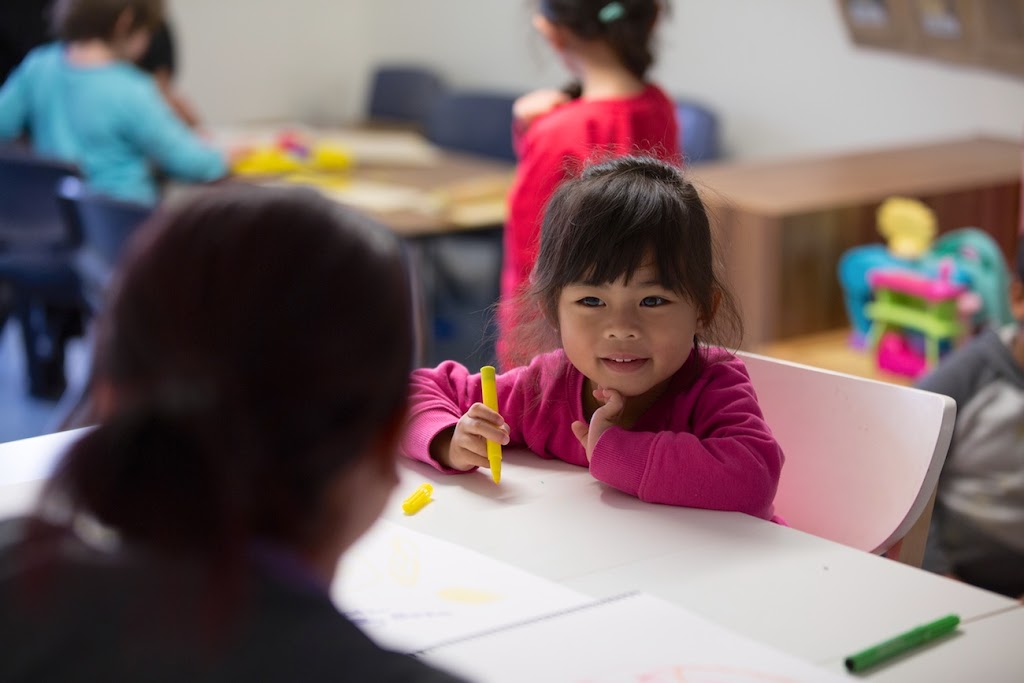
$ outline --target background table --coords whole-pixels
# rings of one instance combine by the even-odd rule
[[[349,150],[354,161],[350,168],[332,172],[314,171],[276,176],[244,176],[231,180],[275,184],[291,182],[315,186],[329,197],[367,214],[400,235],[406,244],[415,292],[418,338],[417,364],[431,366],[452,358],[473,367],[494,363],[492,312],[498,296],[507,190],[513,180],[514,164],[436,147],[414,131],[371,128],[311,128],[280,123],[213,130],[211,137],[215,145],[228,149],[273,147],[283,134],[311,145],[325,145]],[[179,188],[172,199],[178,200],[186,193]]]
[[[784,338],[848,325],[836,271],[839,256],[852,246],[883,242],[876,229],[875,213],[882,200],[895,195],[919,198],[936,211],[940,232],[971,226],[988,230],[1013,264],[1020,216],[1021,141],[977,138],[792,160],[696,165],[691,172],[712,211],[724,250],[727,276],[742,307],[748,348]]]

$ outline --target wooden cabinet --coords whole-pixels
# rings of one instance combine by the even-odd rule
[[[1013,264],[1020,218],[1021,142],[981,138],[775,162],[718,163],[694,167],[690,173],[709,206],[724,260],[726,278],[738,300],[744,320],[746,349],[760,343],[849,325],[836,272],[839,257],[852,246],[883,242],[876,229],[875,214],[879,204],[889,196],[906,196],[922,200],[936,212],[940,232],[968,226],[982,228],[993,236]]]

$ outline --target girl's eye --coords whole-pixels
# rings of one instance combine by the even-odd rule
[[[601,306],[603,302],[599,298],[591,296],[587,296],[580,299],[578,301],[579,304],[586,307],[596,307]]]
[[[641,306],[648,307],[653,307],[665,305],[668,301],[664,298],[659,296],[649,296],[644,298],[641,302]]]

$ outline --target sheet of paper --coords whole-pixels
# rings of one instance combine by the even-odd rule
[[[440,157],[440,151],[420,134],[410,131],[384,131],[357,129],[349,130],[327,130],[317,136],[317,141],[326,144],[336,145],[351,152],[357,164],[398,166],[429,167],[437,164]]]
[[[592,601],[587,596],[457,545],[419,533],[387,520],[380,520],[344,557],[331,594],[341,610],[380,644],[405,652],[414,652],[437,644],[561,609],[580,605]]]
[[[366,211],[384,213],[400,211],[411,211],[430,214],[441,212],[442,207],[436,198],[430,194],[414,188],[387,183],[373,181],[355,180],[342,175],[307,173],[296,173],[265,183],[269,185],[293,184],[313,187],[329,198],[341,203]]]
[[[742,636],[701,617],[652,596],[636,593],[429,650],[421,655],[424,660],[470,679],[495,683],[520,683],[524,681],[555,681],[567,683],[825,683],[849,680]]]

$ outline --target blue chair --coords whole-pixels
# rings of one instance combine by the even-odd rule
[[[679,142],[685,161],[689,164],[711,161],[721,158],[718,120],[716,115],[707,107],[695,101],[676,99],[676,111],[680,137]]]
[[[445,92],[445,86],[441,78],[430,69],[412,65],[379,66],[373,74],[367,116],[372,121],[388,123],[407,123],[425,127],[431,111],[437,100]]]
[[[66,385],[64,374],[64,347],[69,338],[83,333],[87,311],[73,260],[80,236],[68,229],[55,195],[58,183],[65,177],[78,175],[77,168],[66,163],[37,156],[22,149],[0,149],[0,291],[0,328],[13,313],[22,328],[30,395],[53,400],[61,395]]]
[[[80,242],[74,257],[74,266],[80,278],[83,296],[94,314],[100,310],[112,275],[119,261],[122,250],[129,237],[153,213],[153,206],[115,199],[88,189],[77,177],[67,177],[58,185],[57,196],[69,225],[69,229],[80,236]]]
[[[429,118],[426,130],[426,137],[440,147],[507,161],[516,161],[512,143],[512,107],[517,95],[502,93],[470,91],[452,91],[443,95],[437,100]]]

